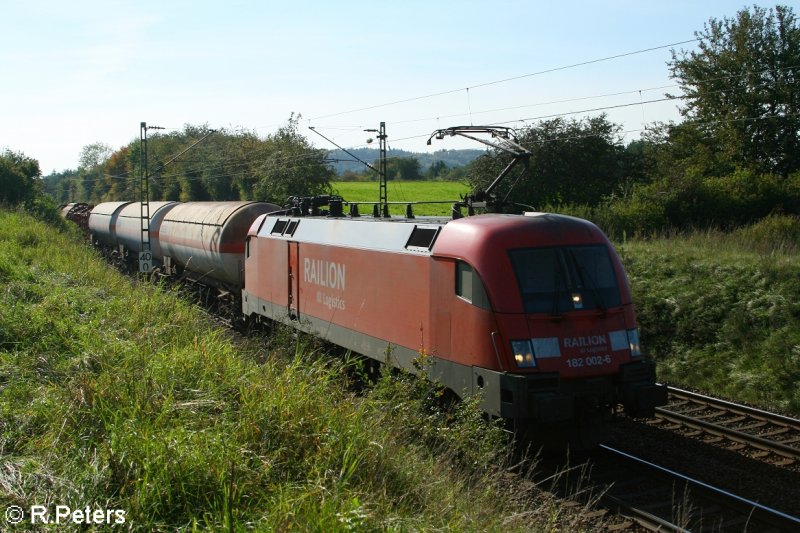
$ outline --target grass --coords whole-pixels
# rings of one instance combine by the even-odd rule
[[[170,289],[132,280],[115,272],[78,241],[76,233],[65,234],[19,213],[0,213],[0,505],[6,506],[67,505],[74,509],[116,509],[124,511],[125,527],[135,530],[346,531],[591,529],[599,526],[575,512],[564,511],[556,501],[505,476],[506,450],[504,432],[484,422],[474,403],[466,402],[450,415],[435,408],[436,388],[414,377],[384,378],[360,396],[353,392],[345,363],[320,355],[321,349],[313,340],[280,329],[274,336],[236,339]],[[27,520],[20,527],[39,528]]]
[[[640,241],[629,241],[619,248],[630,279],[645,347],[648,353],[657,360],[660,379],[681,386],[692,387],[739,401],[746,401],[771,409],[779,409],[795,415],[800,414],[800,314],[800,238],[796,217],[774,217],[728,234],[713,230]]]
[[[407,375],[382,380],[362,394],[354,393],[347,364],[321,354],[324,350],[312,340],[281,329],[274,336],[236,339],[171,290],[120,276],[80,243],[76,231],[57,231],[21,213],[0,213],[0,506],[68,505],[72,508],[124,509],[127,528],[143,531],[209,529],[281,531],[474,530],[589,530],[603,527],[505,472],[509,464],[504,434],[484,420],[471,401],[449,414],[437,409],[437,390],[429,383]],[[657,359],[662,380],[797,414],[800,410],[800,292],[797,220],[776,217],[729,234],[713,231],[626,242],[618,246],[629,274],[647,351]]]
[[[389,202],[434,201],[449,201],[445,204],[429,204],[414,206],[414,215],[450,215],[452,202],[456,201],[469,192],[469,187],[463,183],[446,181],[388,181],[387,186],[387,194]],[[377,182],[340,182],[332,183],[334,191],[348,201],[353,202],[377,202],[379,198],[379,188]],[[405,215],[405,206],[390,206],[390,213],[394,215]],[[360,206],[361,214],[370,214],[372,209],[368,206]]]

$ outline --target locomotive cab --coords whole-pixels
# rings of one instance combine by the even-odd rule
[[[472,217],[469,224],[450,223],[437,244],[436,255],[456,258],[456,294],[463,293],[466,285],[474,309],[466,314],[487,314],[491,348],[497,356],[474,368],[473,392],[480,392],[488,412],[514,421],[517,426],[551,424],[578,431],[580,442],[589,447],[603,436],[603,420],[610,416],[619,404],[632,416],[651,416],[655,406],[666,404],[666,388],[655,384],[655,365],[642,356],[630,292],[622,266],[608,239],[590,222],[560,215],[535,214],[525,217]],[[468,327],[464,335],[475,335],[474,343],[480,344],[487,331]]]

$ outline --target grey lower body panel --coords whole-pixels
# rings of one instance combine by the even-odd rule
[[[256,297],[243,291],[242,307],[245,315],[256,314],[320,337],[328,341],[380,362],[416,373],[424,373],[431,379],[440,383],[462,398],[480,394],[481,407],[488,415],[514,420],[549,423],[561,423],[574,420],[589,419],[610,411],[612,406],[622,402],[629,413],[646,415],[654,406],[664,404],[667,398],[655,384],[655,367],[648,361],[635,362],[620,366],[620,374],[562,381],[557,373],[537,374],[516,374],[460,364],[437,356],[428,356],[426,362],[420,365],[421,356],[418,350],[392,344],[387,341],[308,315],[302,315],[296,319],[289,317],[288,308]]]
[[[404,346],[393,344],[385,340],[334,324],[329,321],[308,315],[301,314],[297,319],[289,317],[287,306],[276,305],[271,302],[256,297],[243,290],[242,306],[245,315],[257,314],[278,322],[287,324],[299,330],[315,335],[332,343],[388,365],[418,374],[424,372],[430,379],[438,382],[463,398],[471,395],[473,391],[473,368],[435,356],[422,357],[419,351]]]

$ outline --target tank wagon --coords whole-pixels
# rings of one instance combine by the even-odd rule
[[[72,203],[64,204],[59,206],[59,210],[62,217],[77,224],[83,231],[88,231],[88,219],[93,206],[85,203],[78,203],[74,202]]]
[[[258,216],[282,209],[277,205],[260,202],[188,202],[176,206],[167,213],[161,225],[158,239],[161,255],[153,255],[164,262],[166,274],[170,274],[175,270],[175,266],[189,273],[189,277],[208,285],[240,291],[242,286],[245,239],[250,226]]]
[[[122,207],[117,218],[114,234],[115,243],[118,248],[126,253],[138,254],[142,249],[141,208],[141,202],[133,202]],[[179,202],[169,201],[149,202],[150,219],[149,223],[150,239],[150,246],[154,257],[162,258],[159,240],[159,231],[164,218],[171,209],[177,206]]]
[[[156,264],[161,272],[168,275],[179,273],[189,278],[214,287],[240,290],[246,233],[255,218],[262,214],[280,209],[277,205],[260,202],[233,202],[150,202],[150,246]],[[125,261],[130,266],[134,264],[141,249],[141,204],[137,202],[109,202],[96,205],[89,218],[90,241]]]
[[[89,217],[89,233],[92,244],[113,249],[117,249],[117,239],[116,235],[117,223],[120,213],[124,207],[132,204],[134,202],[106,202],[97,205],[93,208]]]

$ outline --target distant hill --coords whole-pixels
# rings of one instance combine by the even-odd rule
[[[431,153],[409,151],[397,149],[388,149],[387,158],[398,157],[415,157],[419,162],[423,173],[435,162],[442,161],[450,168],[461,167],[466,165],[485,152],[485,150],[477,149],[441,150]],[[353,160],[350,155],[339,149],[328,151],[328,159],[332,161],[331,165],[338,176],[348,171],[359,173],[364,172],[365,167],[361,162]],[[379,150],[374,148],[359,148],[357,149],[347,149],[361,159],[371,164],[379,159]]]

